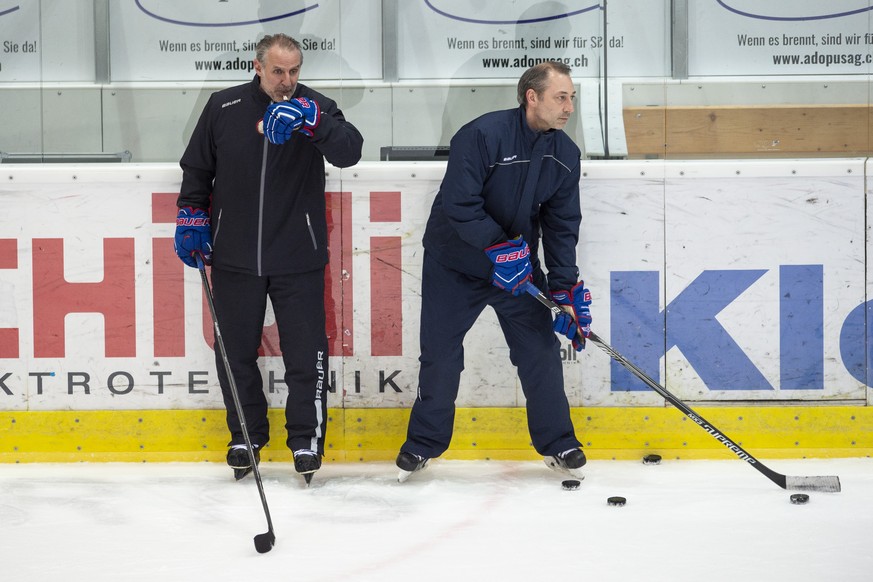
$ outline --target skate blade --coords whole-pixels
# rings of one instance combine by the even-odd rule
[[[420,472],[427,468],[427,460],[425,462],[413,471],[407,471],[399,468],[398,477],[398,482],[402,483],[409,479],[412,474]]]
[[[547,467],[561,474],[570,476],[576,479],[582,480],[585,478],[581,467],[577,469],[570,469],[562,465],[553,457],[544,457],[544,462]]]
[[[234,478],[238,481],[242,479],[252,472],[252,467],[247,467],[245,468],[234,468]]]

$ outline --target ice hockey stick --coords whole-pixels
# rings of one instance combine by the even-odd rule
[[[838,476],[786,476],[770,469],[762,463],[671,393],[604,341],[592,331],[588,338],[611,357],[650,387],[735,454],[783,489],[803,491],[838,492],[842,490]],[[564,311],[532,283],[528,283],[524,289],[551,310],[555,316]]]
[[[243,410],[234,378],[221,334],[215,309],[213,297],[205,270],[205,266],[201,256],[196,256],[203,287],[207,300],[214,327],[215,337],[222,358],[236,410],[240,420],[241,429],[249,454],[250,460],[260,496],[268,527],[268,531],[254,536],[254,544],[257,552],[262,553],[270,552],[275,543],[275,535],[261,477],[248,431]]]

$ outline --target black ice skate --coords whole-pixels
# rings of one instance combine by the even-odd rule
[[[228,465],[234,469],[234,476],[236,480],[240,480],[253,471],[251,463],[251,459],[246,445],[241,444],[239,445],[233,445],[228,451],[226,459]],[[254,452],[255,462],[258,463],[260,457],[257,445],[254,445]]]
[[[398,482],[404,482],[415,472],[425,469],[429,459],[409,452],[400,452],[396,460],[396,464],[400,470],[398,476]]]
[[[544,461],[547,466],[557,472],[568,475],[580,480],[585,479],[581,469],[586,464],[587,460],[584,453],[581,449],[570,449],[554,456],[548,456],[544,457]]]
[[[295,468],[295,470],[303,476],[307,485],[309,485],[314,474],[321,467],[321,458],[316,452],[308,449],[302,449],[293,452]]]

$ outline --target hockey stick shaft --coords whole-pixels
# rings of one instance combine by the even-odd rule
[[[612,358],[660,395],[726,447],[776,484],[784,489],[818,491],[839,492],[841,488],[839,478],[835,476],[790,477],[771,470],[696,412],[604,341],[592,331],[588,338]],[[528,284],[525,290],[552,311],[553,315],[560,315],[564,311],[533,284]]]
[[[256,535],[254,539],[256,550],[260,553],[264,553],[270,550],[275,542],[275,535],[262,481],[254,451],[246,423],[244,412],[221,333],[215,308],[213,296],[202,258],[198,255],[197,260],[203,288],[207,301],[213,324],[215,339],[218,346],[225,370],[236,411],[240,421],[241,431],[248,451],[251,464],[268,526],[268,532]]]

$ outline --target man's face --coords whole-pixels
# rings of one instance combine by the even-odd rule
[[[534,130],[542,132],[552,129],[563,129],[567,123],[574,110],[574,101],[576,94],[572,81],[569,76],[550,71],[546,87],[540,97],[532,89],[527,92],[526,114],[529,127]]]
[[[254,63],[255,70],[260,79],[261,89],[275,102],[283,101],[291,97],[296,88],[301,66],[302,56],[299,50],[288,50],[282,47],[273,46],[265,53],[263,64],[255,58]]]

